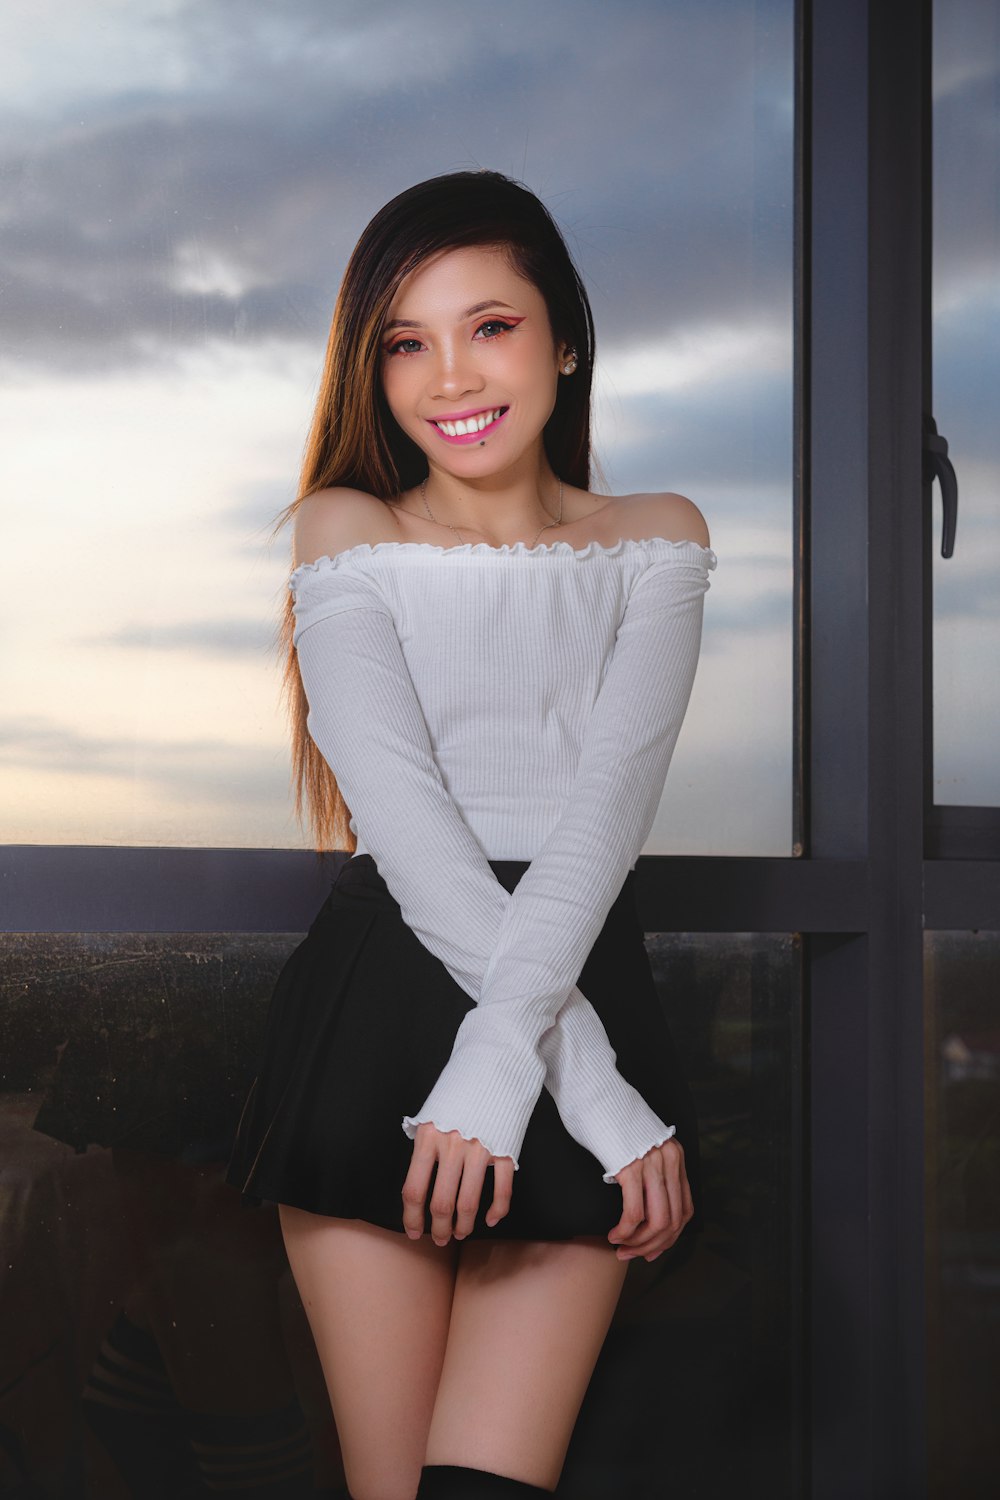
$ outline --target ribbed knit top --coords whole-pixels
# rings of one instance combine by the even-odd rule
[[[540,1088],[549,1087],[568,1131],[598,1158],[609,1184],[623,1167],[674,1133],[620,1074],[606,1030],[575,982],[613,904],[648,837],[692,688],[700,649],[704,597],[717,555],[694,542],[649,538],[574,548],[565,541],[536,545],[366,543],[301,564],[291,572],[297,656],[309,707],[308,730],[331,767],[352,815],[358,853],[370,853],[413,932],[476,1002],[458,1029],[451,1057],[418,1114],[401,1121],[410,1139],[424,1120],[482,1142],[492,1155],[517,1159]],[[490,859],[531,861],[512,894],[503,889],[488,865]]]

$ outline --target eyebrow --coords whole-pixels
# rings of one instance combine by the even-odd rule
[[[505,308],[511,311],[516,311],[512,306],[496,299],[490,299],[476,304],[465,310],[461,317],[464,320],[480,312],[493,308]],[[383,333],[401,327],[418,328],[424,328],[423,324],[411,319],[395,319],[386,323],[383,327]]]

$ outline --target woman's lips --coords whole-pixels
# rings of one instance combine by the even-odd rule
[[[446,432],[441,425],[429,418],[430,424],[442,440],[452,445],[465,445],[474,444],[496,431],[510,409],[509,407],[489,409],[500,413],[491,421],[487,421],[486,425],[463,434]],[[454,428],[459,425],[467,427],[472,419],[468,419],[464,422],[458,423],[448,422],[448,426]],[[490,416],[490,411],[481,415]]]

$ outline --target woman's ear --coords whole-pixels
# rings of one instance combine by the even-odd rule
[[[559,365],[560,372],[565,375],[570,375],[577,369],[578,361],[576,349],[571,345],[564,343],[560,346]]]

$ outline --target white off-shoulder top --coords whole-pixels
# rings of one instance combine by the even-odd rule
[[[695,542],[654,538],[585,545],[367,543],[297,566],[290,575],[298,662],[309,706],[308,730],[331,767],[351,812],[358,853],[371,853],[408,926],[476,1002],[459,1026],[451,1056],[418,1114],[401,1121],[409,1139],[424,1121],[479,1141],[495,1156],[517,1157],[540,1089],[548,1086],[568,1131],[600,1161],[605,1182],[674,1133],[620,1074],[604,1025],[575,983],[612,905],[648,838],[694,681],[701,642],[704,597],[717,555]],[[530,860],[513,894],[499,885],[488,860]]]

